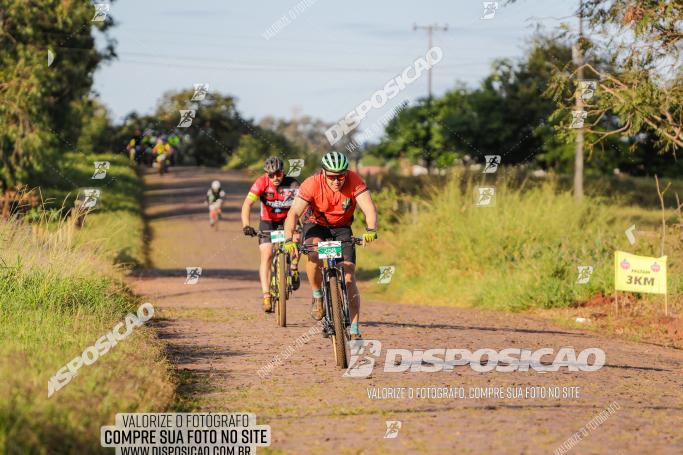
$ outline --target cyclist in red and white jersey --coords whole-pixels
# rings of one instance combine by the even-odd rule
[[[284,162],[279,158],[274,156],[265,160],[264,173],[252,185],[242,207],[241,216],[244,235],[253,236],[258,233],[250,224],[250,214],[251,208],[255,202],[260,200],[261,206],[259,230],[263,231],[284,230],[284,221],[299,189],[299,182],[292,177],[283,175]],[[267,312],[272,312],[272,306],[270,292],[270,282],[271,276],[270,265],[272,258],[273,250],[270,236],[259,236],[260,261],[259,274],[263,295],[263,309]],[[299,288],[298,255],[292,255],[292,286],[295,290]]]

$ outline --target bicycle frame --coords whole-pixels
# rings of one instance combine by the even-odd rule
[[[272,281],[277,278],[277,264],[278,258],[280,254],[285,254],[286,258],[286,266],[285,275],[287,278],[287,289],[285,290],[288,299],[292,292],[291,265],[292,260],[291,255],[284,251],[284,248],[282,247],[282,243],[278,243],[277,246],[273,246],[273,253],[271,263],[271,289],[272,287]]]
[[[345,329],[350,326],[350,314],[347,289],[346,286],[344,269],[342,265],[337,265],[337,260],[333,258],[328,259],[322,259],[323,263],[322,271],[323,283],[323,300],[325,307],[325,315],[323,319],[323,330],[330,335],[336,335],[334,332],[334,326],[332,320],[332,302],[329,285],[329,278],[331,273],[337,274],[337,281],[341,287],[342,309],[344,319],[343,324]]]
[[[283,243],[273,244],[273,252],[271,262],[271,290],[273,292],[273,279],[277,279],[277,262],[280,254],[285,254],[286,260],[286,266],[285,275],[287,278],[287,289],[285,290],[287,298],[293,293],[292,285],[291,268],[292,256],[285,251],[284,252]],[[263,231],[258,231],[257,236],[269,236],[272,231],[268,230]],[[279,295],[274,295],[270,292],[272,297],[279,297]]]

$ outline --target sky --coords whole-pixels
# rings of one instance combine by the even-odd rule
[[[110,13],[117,24],[109,33],[117,42],[118,59],[96,70],[94,88],[118,124],[127,113],[152,114],[162,93],[171,90],[190,89],[196,83],[209,83],[209,91],[236,96],[241,114],[257,121],[266,116],[285,118],[307,115],[335,123],[425,54],[428,48],[427,31],[413,29],[414,24],[448,26],[448,30],[434,32],[433,45],[442,48],[443,58],[433,68],[433,94],[438,96],[455,87],[459,81],[473,87],[487,75],[495,58],[519,58],[538,21],[551,30],[564,20],[575,26],[577,20],[571,17],[579,2],[574,0],[519,0],[510,6],[501,1],[493,19],[482,20],[483,2],[478,0],[347,0],[343,2],[328,0],[255,0],[249,1],[221,0],[118,0],[111,5]],[[410,102],[427,95],[427,74],[423,75],[382,107],[370,110],[359,128],[369,130],[388,111],[405,101]],[[289,20],[267,40],[264,35],[284,15]]]

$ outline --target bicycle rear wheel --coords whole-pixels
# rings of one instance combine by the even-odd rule
[[[278,308],[278,301],[279,297],[278,290],[278,269],[277,256],[272,259],[270,270],[270,286],[271,306],[271,310],[268,312],[277,312]]]
[[[278,297],[276,307],[276,318],[280,327],[286,327],[286,303],[287,297],[286,254],[284,253],[279,253],[277,260],[277,275]]]
[[[332,311],[332,316],[334,331],[332,338],[333,347],[337,366],[343,369],[348,368],[347,346],[347,342],[345,334],[343,309],[340,288],[337,275],[333,272],[329,279],[330,294]]]

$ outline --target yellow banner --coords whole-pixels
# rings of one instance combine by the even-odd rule
[[[616,251],[614,264],[615,270],[615,289],[626,291],[646,293],[667,294],[667,256],[656,258],[639,256],[620,251]]]

